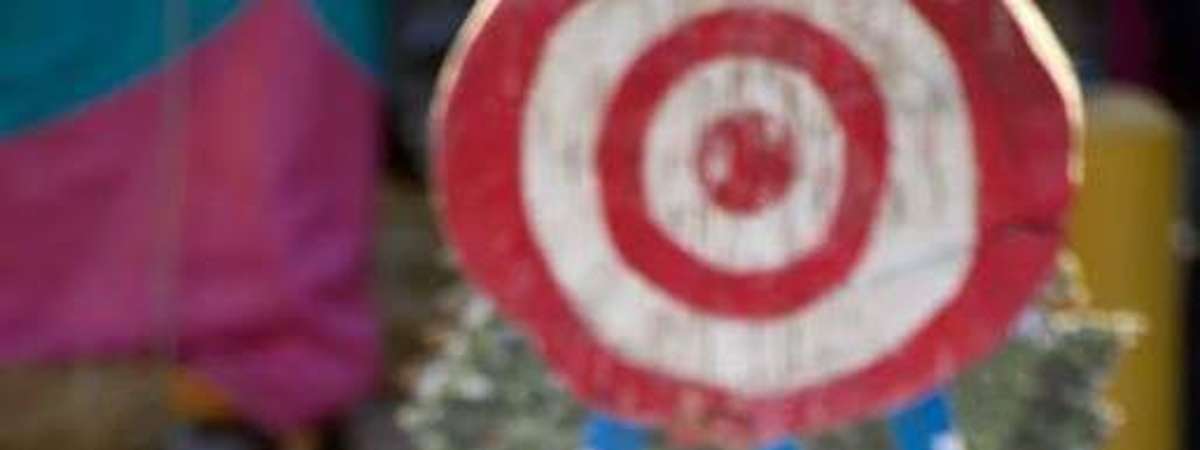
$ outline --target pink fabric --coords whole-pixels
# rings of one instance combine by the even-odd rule
[[[0,256],[0,361],[47,362],[172,351],[186,364],[227,388],[246,416],[270,428],[286,430],[337,411],[372,388],[377,372],[378,343],[368,295],[369,247],[379,93],[368,76],[327,37],[301,0],[248,1],[236,17],[183,59],[73,116],[0,144]]]

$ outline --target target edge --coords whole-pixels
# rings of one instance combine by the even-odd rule
[[[534,327],[528,325],[525,318],[520,318],[523,314],[518,311],[513,311],[514,307],[507,305],[514,302],[511,300],[500,298],[496,298],[497,302],[501,304],[503,310],[505,310],[508,315],[519,318],[518,323],[524,330],[527,336],[532,336],[535,341],[541,341],[547,339],[536,332],[532,332]],[[1044,266],[1034,271],[1041,273],[1041,275],[1037,275],[1036,278],[1043,279],[1049,274],[1054,259],[1052,256],[1048,261],[1044,261]],[[1052,248],[1058,248],[1062,242],[1062,236],[1056,232],[1053,236],[1043,236],[1049,238],[1049,241],[1045,245]],[[1063,91],[1065,89],[1052,80],[1063,97],[1064,109],[1070,110],[1070,105],[1069,94]],[[575,386],[575,381],[571,381],[572,389],[579,393],[585,394],[584,397],[591,397],[593,393],[591,389],[582,388]],[[1016,11],[1010,11],[1009,14],[1015,25],[1019,28],[1024,27],[1016,17]],[[443,225],[446,227],[444,230],[449,240],[453,241],[453,237],[456,233],[447,225]],[[968,366],[974,363],[973,361],[966,361],[973,358],[963,358],[960,354],[959,366]],[[443,199],[440,200],[438,205],[443,211],[448,208],[448,200]],[[495,291],[496,289],[487,282],[479,283],[490,291]],[[980,354],[973,359],[983,358],[989,352],[985,351],[968,353],[978,353]],[[556,367],[561,369],[567,366],[556,361],[551,361]],[[468,264],[463,263],[464,269],[470,276],[472,271]],[[609,352],[602,352],[608,357],[620,360],[619,356],[613,355]],[[939,319],[948,314],[948,311],[941,311],[937,317]],[[495,7],[500,7],[501,1],[497,0],[491,0]],[[443,152],[441,152],[438,156],[440,162],[442,158],[448,157]],[[473,281],[478,281],[481,279],[476,275],[472,275],[471,277]],[[945,375],[943,376],[934,376],[942,381],[950,375]],[[594,339],[591,332],[585,330],[581,331]],[[479,32],[482,33],[482,28],[486,28],[487,24],[481,24]],[[449,179],[444,177],[443,176],[442,183],[449,183]],[[655,376],[667,378],[671,377],[660,374],[654,374]],[[449,100],[449,94],[443,93],[438,96],[446,95],[445,99]],[[1015,301],[1015,303],[1025,304],[1028,301]],[[1004,336],[998,336],[992,341],[997,341],[999,340]],[[464,43],[464,48],[469,47],[471,43]],[[522,95],[522,99],[527,99],[527,93]],[[434,120],[441,120],[445,118],[445,116],[439,116],[439,118]],[[541,263],[545,264],[544,258],[536,258],[542,260]],[[922,3],[919,1],[913,1],[912,3],[917,4]],[[992,345],[984,347],[995,347],[995,343],[993,342]],[[914,336],[909,342],[917,340]],[[474,38],[478,38],[479,34],[475,34]],[[1036,287],[1032,287],[1031,291],[1036,290]],[[488,19],[494,18],[489,14]],[[447,175],[439,170],[442,175]],[[561,287],[555,290],[561,291]],[[506,289],[499,289],[499,291],[503,291]],[[441,192],[441,188],[439,186],[439,192]],[[1006,320],[1006,322],[1010,322],[1012,320]],[[1042,68],[1046,67],[1043,63]],[[1073,143],[1071,147],[1075,147]],[[467,56],[464,53],[464,58]],[[539,45],[544,45],[544,41],[543,43]],[[865,371],[870,369],[864,369]],[[1070,151],[1074,150],[1068,149]]]

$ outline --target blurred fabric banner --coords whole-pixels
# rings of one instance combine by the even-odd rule
[[[379,131],[377,111],[383,92],[375,77],[384,70],[380,44],[387,1],[221,0],[5,0],[0,11],[0,199],[0,362],[11,365],[144,356],[172,358],[222,387],[241,414],[270,429],[286,430],[322,417],[355,400],[375,385],[378,347],[368,291],[370,211]]]

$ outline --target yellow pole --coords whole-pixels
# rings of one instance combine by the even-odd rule
[[[1084,186],[1077,201],[1070,227],[1070,242],[1083,264],[1085,276],[1097,306],[1107,309],[1134,311],[1147,320],[1148,330],[1120,363],[1111,394],[1123,413],[1123,422],[1117,430],[1109,450],[1180,450],[1180,429],[1182,346],[1181,337],[1182,315],[1180,269],[1175,242],[1181,210],[1181,160],[1182,132],[1177,119],[1158,97],[1134,88],[1110,86],[1096,90],[1088,99]]]

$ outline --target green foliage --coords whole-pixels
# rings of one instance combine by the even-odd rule
[[[458,330],[448,338],[441,355],[427,367],[416,388],[415,400],[400,412],[399,418],[418,450],[563,450],[580,448],[579,432],[585,413],[546,372],[543,366],[523,340],[496,318],[484,303],[470,301]],[[1072,327],[1058,325],[1040,315],[1041,319],[1032,319],[1003,351],[961,378],[954,388],[958,418],[971,450],[1017,450],[1040,449],[1088,450],[1097,448],[1108,430],[1108,420],[1097,394],[1121,347],[1116,328],[1099,321],[1071,320]],[[885,427],[876,420],[815,439],[812,446],[818,450],[891,450]]]

